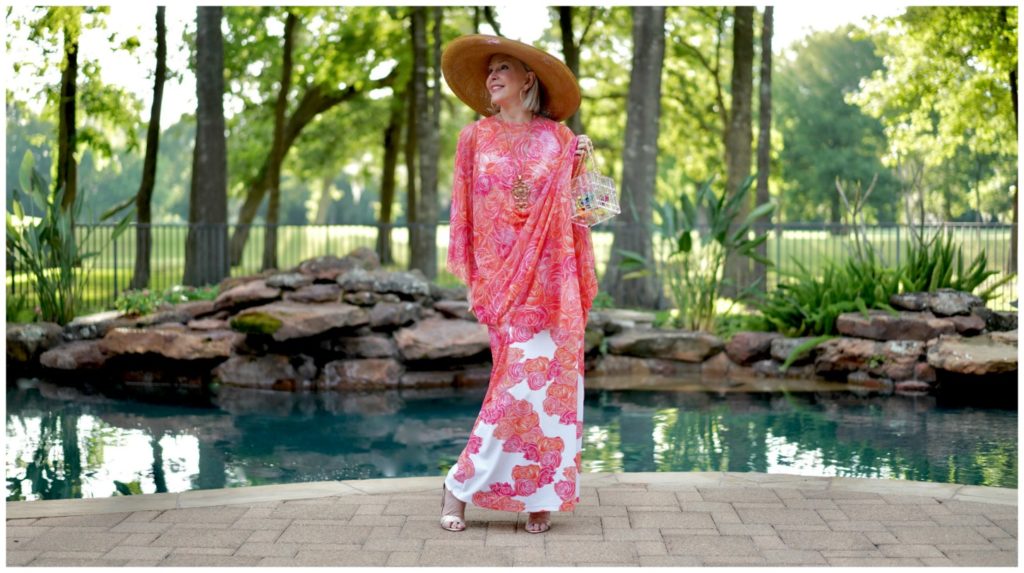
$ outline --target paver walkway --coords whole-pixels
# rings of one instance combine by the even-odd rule
[[[451,533],[438,528],[442,477],[367,480],[255,487],[101,499],[7,503],[7,565],[172,566],[226,565],[371,566],[550,566],[554,565],[685,566],[720,565],[920,566],[979,565],[1013,566],[1017,565],[1017,490],[890,480],[812,477],[751,473],[693,472],[685,473],[583,474],[581,503],[572,514],[553,514],[552,530],[538,536],[524,532],[525,515],[467,507],[467,531]]]

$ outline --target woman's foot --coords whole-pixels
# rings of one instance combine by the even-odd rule
[[[440,524],[442,528],[451,531],[462,531],[466,528],[464,513],[466,503],[456,498],[443,484],[442,511]]]
[[[525,530],[530,533],[542,533],[550,529],[550,511],[543,511],[541,512],[534,512],[529,514],[528,521],[525,527]]]

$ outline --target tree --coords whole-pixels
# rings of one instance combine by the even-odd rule
[[[432,7],[434,18],[434,35],[432,65],[428,65],[426,29],[427,9],[422,7],[413,7],[411,15],[411,29],[413,53],[413,84],[412,89],[416,113],[415,122],[415,139],[417,143],[419,164],[419,194],[416,200],[416,222],[410,221],[410,268],[420,269],[430,280],[437,277],[437,262],[436,227],[438,216],[437,186],[438,182],[440,91],[440,75],[441,7]],[[431,95],[427,82],[428,66],[433,69],[435,94]]]
[[[384,156],[381,189],[379,223],[376,250],[381,263],[386,265],[393,263],[393,255],[391,249],[391,236],[392,214],[395,196],[397,161],[400,149],[403,120],[405,95],[400,93],[392,97],[391,109],[388,125],[384,130],[383,139]]]
[[[761,63],[759,83],[759,125],[757,145],[757,182],[755,204],[760,205],[771,201],[768,186],[771,147],[770,142],[772,109],[771,104],[772,43],[773,27],[773,6],[766,6],[763,18],[761,38]],[[764,264],[754,261],[754,272],[753,279],[759,284],[762,291],[767,291],[767,272]],[[763,243],[756,249],[762,257],[767,258],[767,244]],[[764,227],[759,225],[758,234],[764,233]]]
[[[887,150],[887,142],[882,123],[846,101],[847,95],[856,92],[860,83],[883,65],[870,38],[857,38],[853,27],[848,26],[825,32],[815,32],[804,39],[794,58],[780,63],[773,91],[779,129],[785,144],[779,155],[784,188],[780,200],[783,217],[789,221],[825,221],[837,224],[841,222],[843,210],[834,184],[838,177],[846,186],[859,180],[865,189],[876,173],[879,177],[869,201],[867,215],[881,221],[893,221],[899,209],[897,197],[898,187],[893,172],[880,162]]]
[[[76,110],[78,62],[78,36],[80,29],[81,8],[66,8],[63,25],[64,61],[62,68],[59,113],[57,167],[57,177],[54,184],[56,189],[65,189],[62,207],[66,209],[74,202],[77,192],[77,166],[74,158],[76,147]]]
[[[338,125],[338,117],[328,113],[341,104],[357,100],[370,91],[390,86],[394,79],[394,72],[376,80],[368,80],[369,72],[388,56],[386,22],[386,11],[351,8],[292,7],[288,10],[303,16],[310,43],[294,53],[294,69],[307,72],[293,78],[294,89],[290,95],[283,136],[283,150],[278,154],[272,153],[272,113],[266,113],[265,101],[276,100],[280,87],[272,78],[280,78],[280,73],[270,74],[279,63],[280,40],[268,34],[264,21],[272,17],[277,9],[268,7],[250,8],[233,7],[227,12],[231,39],[227,44],[229,65],[226,70],[232,80],[232,97],[243,101],[243,113],[236,114],[231,123],[233,147],[231,172],[238,174],[236,186],[243,196],[236,228],[230,240],[230,258],[232,266],[240,264],[251,226],[270,187],[271,174],[275,171],[279,173],[292,147],[307,128],[322,121],[329,123],[340,150],[358,149],[362,142],[347,143],[351,138],[346,125]],[[251,67],[255,59],[271,62],[262,68]],[[325,169],[331,162],[321,161]]]
[[[573,6],[558,6],[557,10],[562,43],[562,50],[565,62],[576,78],[580,78],[580,48],[586,40],[589,31],[593,23],[597,8],[593,6],[588,7],[588,19],[578,41],[575,39],[573,22],[575,10]],[[582,134],[584,130],[580,110],[578,110],[565,121],[569,127],[575,134]]]
[[[136,252],[135,267],[131,284],[132,289],[142,289],[148,285],[150,272],[151,231],[150,226],[152,221],[151,205],[156,176],[157,159],[159,151],[160,122],[163,88],[167,72],[166,59],[167,50],[166,43],[165,8],[158,5],[156,15],[156,36],[157,44],[153,96],[149,123],[147,129],[146,149],[141,182],[135,198],[137,223],[136,232]]]
[[[736,193],[750,173],[752,149],[752,81],[753,53],[753,24],[754,8],[749,6],[736,6],[734,10],[733,49],[733,61],[731,81],[731,101],[728,128],[724,138],[727,170],[726,193],[730,196]],[[749,259],[732,255],[727,259],[725,274],[729,279],[723,286],[724,295],[731,298],[737,298],[750,279]],[[749,204],[745,204],[739,215],[740,221],[749,210]]]
[[[615,227],[611,258],[604,276],[602,288],[621,306],[655,307],[661,299],[655,277],[649,275],[627,282],[622,279],[623,271],[618,267],[622,257],[620,251],[630,251],[650,260],[652,255],[650,223],[652,219],[652,204],[657,174],[658,144],[662,71],[665,49],[665,7],[633,7],[633,56],[629,90],[623,159],[621,202],[622,212]]]
[[[881,36],[879,51],[886,59],[886,73],[876,72],[849,99],[883,122],[889,141],[888,161],[893,164],[899,157],[911,154],[920,156],[929,172],[955,155],[961,146],[978,155],[995,154],[1001,158],[987,174],[987,179],[1002,178],[1001,172],[1017,172],[1017,8],[1004,6],[950,6],[946,7],[908,7],[902,15],[882,20],[879,27],[886,33]],[[1001,190],[1005,197],[1013,197],[1012,222],[1017,223],[1017,183],[1015,175]],[[1011,266],[1016,264],[1016,237],[1011,244]]]
[[[269,202],[266,221],[267,225],[263,254],[263,262],[262,266],[264,270],[277,268],[277,230],[280,195],[281,166],[285,150],[284,143],[285,118],[293,68],[293,55],[295,30],[297,23],[297,15],[289,10],[286,17],[284,32],[282,64],[280,87],[274,110],[274,127],[268,176]]]
[[[189,230],[186,242],[184,285],[197,286],[218,282],[230,273],[227,254],[227,158],[223,103],[224,86],[223,43],[221,28],[223,7],[197,7],[196,57],[197,119],[189,209]]]

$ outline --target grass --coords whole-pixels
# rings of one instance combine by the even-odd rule
[[[286,270],[309,258],[330,254],[342,256],[360,246],[374,248],[377,234],[376,227],[349,225],[299,226],[280,226],[278,232],[279,267]],[[767,250],[770,260],[781,261],[780,268],[768,272],[768,285],[776,283],[779,271],[795,270],[794,257],[810,269],[820,268],[827,258],[844,258],[851,234],[836,235],[826,230],[785,228],[780,242],[773,231],[769,232]],[[84,296],[82,313],[112,308],[117,295],[123,292],[130,282],[135,256],[135,232],[131,229],[96,258]],[[162,290],[181,283],[184,267],[186,226],[156,226],[152,234],[151,290]],[[995,228],[953,228],[956,238],[964,248],[964,255],[970,259],[982,248],[987,250],[991,269],[1005,271],[1010,251],[1010,227]],[[868,238],[889,265],[895,264],[898,257],[905,257],[909,236],[905,228],[873,228],[868,230]],[[231,269],[232,277],[260,272],[264,231],[263,227],[253,227],[240,265]],[[447,286],[458,284],[459,280],[445,270],[448,242],[448,225],[439,225],[437,229],[438,261],[438,283]],[[613,237],[611,232],[598,228],[592,233],[598,276],[603,275],[611,250]],[[405,269],[408,263],[408,233],[406,228],[394,228],[392,232],[393,269]],[[29,291],[28,277],[23,273],[15,274],[8,270],[6,280],[7,298]],[[1003,287],[989,304],[993,309],[1010,310],[1010,301],[1018,299],[1013,283]],[[93,241],[83,246],[84,251],[95,249],[111,231],[108,227],[95,231]],[[35,306],[30,300],[25,300],[28,307]]]

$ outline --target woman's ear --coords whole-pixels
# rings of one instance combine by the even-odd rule
[[[534,82],[536,82],[536,75],[532,70],[526,73],[528,78],[526,85],[524,87],[525,90],[530,90],[533,86]]]

